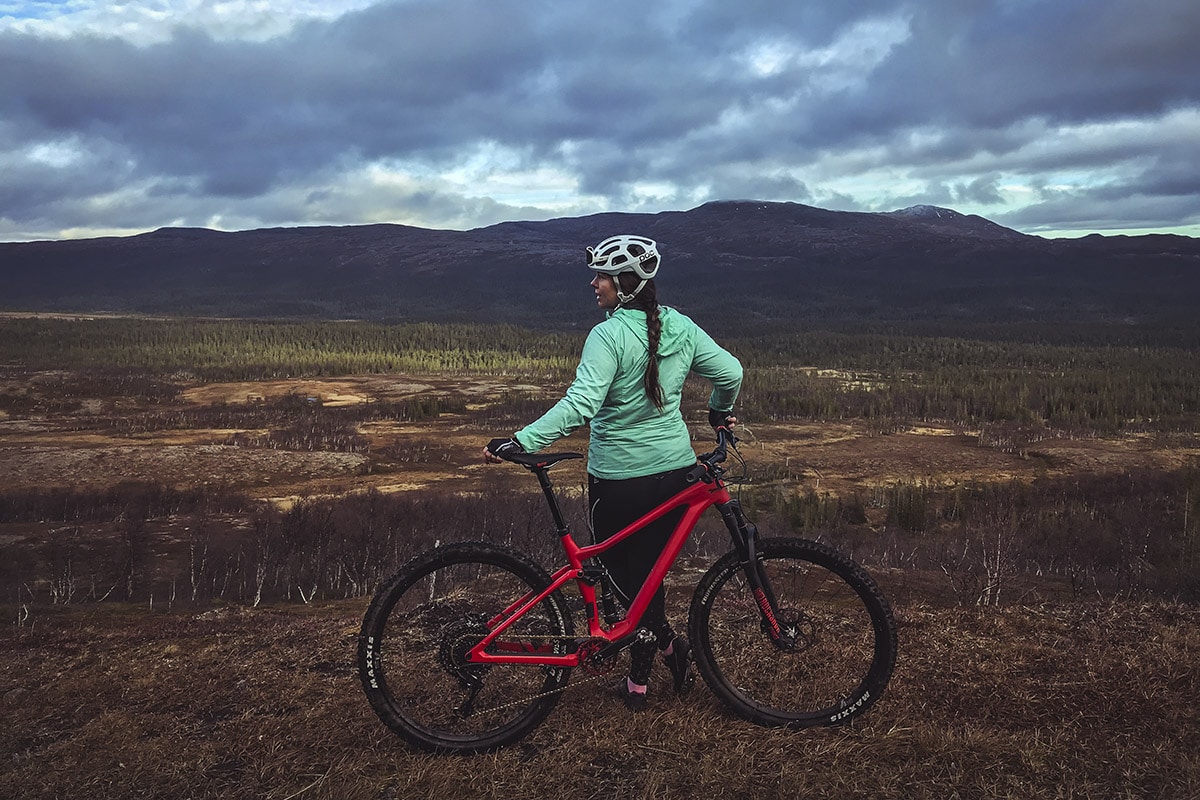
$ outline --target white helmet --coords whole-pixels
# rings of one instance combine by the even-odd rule
[[[594,247],[587,247],[587,265],[595,271],[615,277],[623,272],[633,272],[642,280],[630,295],[621,292],[619,282],[617,286],[617,299],[622,304],[629,303],[656,274],[661,262],[655,241],[648,238],[631,235],[618,235],[606,239]]]

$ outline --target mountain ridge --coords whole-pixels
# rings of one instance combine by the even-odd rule
[[[659,281],[662,300],[691,312],[783,321],[923,319],[1066,320],[1191,319],[1200,296],[1200,239],[1168,234],[1055,240],[1024,234],[983,218],[935,206],[915,206],[890,212],[844,212],[793,203],[725,199],[684,211],[605,213],[540,221],[510,221],[466,231],[429,229],[397,224],[279,227],[237,231],[166,227],[132,236],[0,244],[1,310],[430,320],[451,319],[573,325],[594,306],[582,253],[587,245],[618,232],[638,233],[658,240],[664,259]]]

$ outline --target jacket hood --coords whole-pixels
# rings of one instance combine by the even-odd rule
[[[670,355],[683,347],[689,339],[691,327],[684,323],[685,317],[671,307],[659,305],[659,313],[662,327],[660,337],[658,352],[659,357]],[[616,319],[637,336],[639,340],[648,346],[648,338],[645,312],[637,309],[617,308],[606,315],[611,319]]]

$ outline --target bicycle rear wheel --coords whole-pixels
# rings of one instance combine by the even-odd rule
[[[697,667],[708,685],[734,712],[760,725],[798,728],[838,724],[862,713],[880,698],[891,676],[896,659],[897,637],[892,610],[876,584],[861,567],[832,549],[815,542],[796,538],[759,541],[760,560],[777,600],[779,624],[788,635],[786,641],[773,643],[736,553],[728,553],[707,572],[698,585],[690,607],[689,624]]]
[[[438,752],[479,752],[509,744],[526,735],[551,712],[568,680],[570,669],[529,665],[481,665],[466,662],[466,654],[489,631],[486,623],[527,593],[543,591],[551,580],[544,570],[518,551],[485,543],[463,543],[439,547],[415,558],[378,590],[365,615],[359,639],[358,657],[361,682],[373,709],[385,724],[415,747]],[[565,654],[574,626],[565,600],[557,591],[520,618],[502,636],[507,644]]]

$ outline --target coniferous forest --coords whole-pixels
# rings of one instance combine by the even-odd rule
[[[996,338],[1004,331],[982,326],[968,334],[908,332],[896,326],[875,332],[775,330],[764,335],[745,328],[728,330],[722,339],[748,368],[741,404],[745,413],[761,419],[879,419],[903,423],[936,420],[972,425],[1005,423],[1103,433],[1122,431],[1193,432],[1200,412],[1200,351],[1187,333],[1173,329],[1120,335],[1106,327],[1060,330],[1016,329],[1017,338]],[[0,363],[10,370],[72,370],[77,384],[94,383],[93,392],[118,388],[149,392],[172,376],[205,381],[256,380],[379,373],[508,375],[554,385],[569,382],[583,338],[581,333],[525,329],[513,326],[418,323],[397,325],[353,322],[284,322],[104,318],[84,320],[0,319]],[[0,408],[20,408],[20,397],[0,396]],[[89,391],[80,384],[73,393]]]

